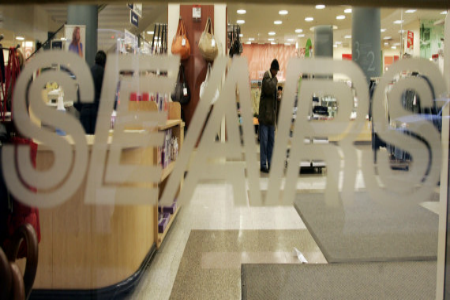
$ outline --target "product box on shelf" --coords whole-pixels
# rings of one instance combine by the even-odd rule
[[[158,206],[158,211],[164,214],[164,213],[168,213],[173,215],[176,212],[177,208],[177,203],[175,202],[170,206]]]
[[[165,230],[169,222],[169,219],[167,218],[162,218],[158,223],[158,232],[160,233],[164,233]]]

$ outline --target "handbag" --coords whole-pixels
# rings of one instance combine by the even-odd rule
[[[184,70],[184,66],[180,65],[179,73],[178,74],[176,86],[174,91],[171,95],[171,99],[175,102],[179,102],[181,104],[185,104],[189,103],[191,94],[190,95],[190,90],[188,84],[187,84],[185,75]]]
[[[183,21],[180,17],[177,32],[173,40],[171,50],[172,54],[176,55],[180,55],[181,59],[181,60],[185,60],[189,58],[191,51],[189,42],[186,36],[186,29]]]
[[[210,75],[211,65],[209,62],[207,69],[207,72],[205,80],[201,85],[200,88],[200,97],[201,99],[203,95],[208,84]],[[218,99],[220,94],[218,88],[217,90],[216,88],[215,93],[211,101],[211,104],[214,104],[217,100]]]
[[[203,57],[206,61],[214,61],[218,54],[218,46],[214,36],[212,26],[211,19],[208,17],[205,27],[204,31],[202,33],[198,44],[200,52]]]

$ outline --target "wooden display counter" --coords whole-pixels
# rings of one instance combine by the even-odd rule
[[[146,205],[131,206],[115,205],[85,205],[84,196],[86,184],[86,178],[77,191],[70,199],[60,206],[50,209],[40,209],[41,237],[39,248],[39,260],[34,289],[67,290],[87,289],[91,290],[111,286],[128,279],[137,271],[142,263],[148,258],[148,254],[160,246],[169,228],[162,234],[158,233],[158,210],[156,206]],[[172,135],[177,136],[180,150],[184,139],[184,123],[180,120],[180,103],[170,103],[169,114],[170,120],[158,130],[172,129]],[[145,155],[145,160],[140,160],[142,164],[155,164],[157,151],[153,148],[141,149],[130,149],[123,150],[120,162],[132,161],[134,157]],[[37,168],[41,170],[46,169],[53,161],[53,154],[43,146],[38,146]],[[164,182],[169,176],[174,167],[175,161],[162,171],[161,185],[155,186],[161,191],[164,187]],[[155,102],[129,104],[140,110],[156,110]],[[87,136],[88,144],[92,145],[93,136]],[[173,214],[169,223],[171,225],[176,214]]]

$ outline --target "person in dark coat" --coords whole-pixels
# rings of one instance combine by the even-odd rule
[[[279,70],[279,63],[275,58],[271,64],[270,70],[266,71],[262,81],[260,101],[259,112],[259,122],[260,144],[260,168],[261,172],[268,173],[270,169],[272,155],[274,143],[277,105],[277,85],[278,81],[276,77]]]
[[[95,59],[95,63],[91,69],[91,73],[93,78],[95,91],[95,97],[93,103],[84,103],[81,108],[80,115],[80,120],[84,129],[86,134],[94,134],[95,130],[101,93],[104,74],[104,70],[106,62],[106,53],[101,50],[97,52]]]

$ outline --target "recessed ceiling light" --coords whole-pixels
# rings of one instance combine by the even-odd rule
[[[240,9],[236,11],[238,12],[236,13],[241,14],[246,14],[246,10],[242,9]]]
[[[147,34],[152,35],[154,34],[154,31],[147,31]]]
[[[415,9],[408,9],[410,10],[406,10],[405,13],[410,13],[408,14],[414,13],[418,10]]]
[[[335,44],[335,45],[332,46],[335,48],[339,47]]]
[[[381,29],[380,31],[383,33],[384,32],[386,32],[386,29]]]
[[[397,47],[396,46],[392,46],[391,49],[397,49]]]
[[[67,39],[64,37],[62,37],[61,40],[64,41]]]
[[[314,18],[312,17],[307,17],[306,16],[305,21],[310,22],[314,20]]]
[[[289,43],[284,43],[284,45],[288,46],[292,45]]]
[[[244,24],[245,22],[245,20],[237,20],[237,24]]]
[[[18,36],[17,35],[16,40],[22,40],[20,41],[24,40],[24,37],[20,36]]]
[[[343,43],[341,41],[337,41],[336,40],[335,44],[339,45]]]
[[[301,38],[305,37],[305,34],[300,34],[297,36]]]
[[[281,20],[278,20],[274,21],[274,24],[277,25],[281,25],[282,23],[282,21]]]
[[[387,40],[389,40],[393,38],[389,36],[388,36],[387,36],[382,39]]]
[[[333,26],[333,30],[337,30],[338,28],[338,26],[334,25]]]
[[[344,13],[352,13],[352,9],[350,8],[346,9],[345,8]]]
[[[272,42],[271,43],[272,45],[276,45],[278,43]]]
[[[287,39],[287,41],[292,42],[295,40],[293,39]]]
[[[325,7],[325,5],[321,4],[317,5],[314,7],[317,9],[324,9]]]
[[[280,10],[279,13],[281,15],[287,15],[288,13],[288,11],[286,10]]]
[[[277,33],[272,31],[268,33],[271,37],[272,36],[276,34]]]
[[[244,35],[243,34],[239,34],[239,37],[243,37]]]
[[[350,35],[345,35],[344,38],[346,39],[350,39],[353,37]]]
[[[384,45],[388,46],[390,44],[387,42],[385,42]]]
[[[399,34],[400,32],[401,34],[406,32],[406,30],[399,30]]]
[[[402,44],[398,43],[394,43],[393,45],[396,46],[400,46]]]
[[[400,24],[404,23],[404,20],[398,20],[394,21],[394,24]]]
[[[268,41],[274,41],[274,38],[269,38]]]
[[[439,14],[446,15],[447,15],[448,12],[447,11],[443,11]]]
[[[251,41],[254,41],[254,38],[250,38],[247,40]]]
[[[346,18],[344,15],[339,15],[335,18],[338,20],[342,20]]]
[[[244,43],[248,45],[252,43],[249,41],[248,42]]]
[[[295,29],[295,33],[301,33],[304,31],[301,29]]]

